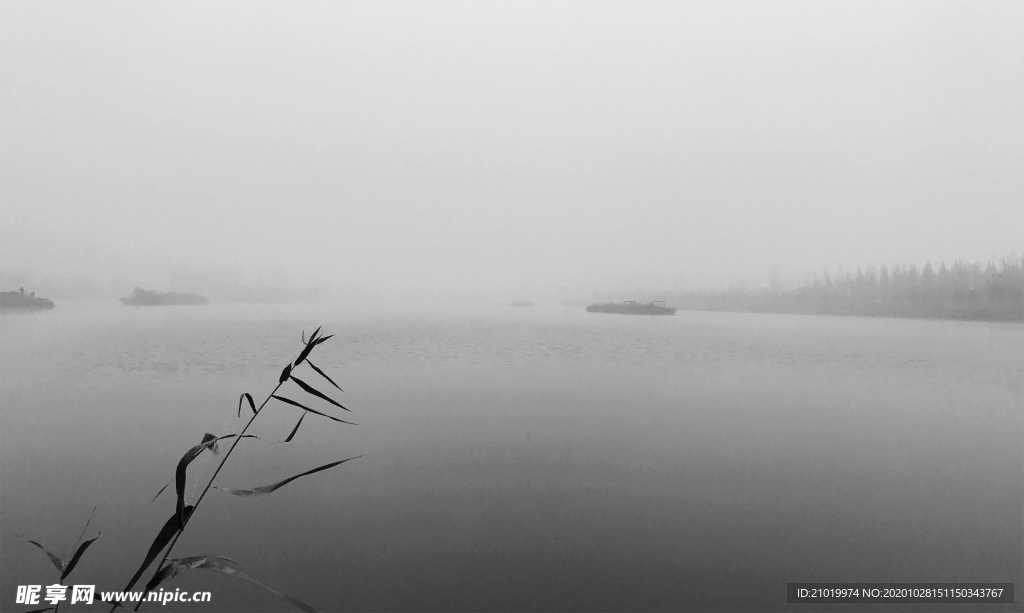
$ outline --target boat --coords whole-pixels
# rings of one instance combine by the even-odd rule
[[[22,288],[18,291],[0,292],[0,308],[7,309],[49,309],[54,308],[54,304],[51,300],[44,298],[36,297],[34,292],[26,294]]]
[[[208,299],[200,295],[188,293],[170,292],[157,292],[136,287],[130,296],[119,299],[123,304],[135,306],[185,305],[204,305],[209,303]]]
[[[677,310],[673,307],[667,307],[664,301],[654,301],[647,303],[640,303],[636,301],[625,301],[621,303],[609,303],[591,304],[585,308],[589,312],[628,314],[661,315],[673,315]]]
[[[515,307],[531,307],[535,306],[533,302],[527,301],[514,300],[508,305]]]

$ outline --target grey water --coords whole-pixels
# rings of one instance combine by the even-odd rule
[[[853,609],[785,604],[786,582],[843,581],[1013,582],[1024,590],[1024,455],[1024,327],[1018,324],[690,312],[667,317],[594,314],[568,307],[453,306],[422,313],[411,306],[363,310],[330,305],[154,307],[82,302],[61,304],[49,313],[0,315],[0,610],[13,610],[16,585],[57,583],[58,575],[45,556],[14,533],[66,555],[94,506],[98,508],[89,533],[103,532],[67,583],[95,584],[99,590],[121,590],[174,506],[173,494],[150,499],[173,475],[178,458],[207,432],[225,434],[239,429],[238,398],[245,391],[262,401],[301,346],[300,336],[321,324],[333,337],[311,359],[346,390],[334,393],[351,415],[318,401],[313,406],[359,424],[353,427],[309,416],[291,443],[283,443],[300,410],[275,402],[255,423],[261,441],[244,440],[216,481],[225,487],[256,487],[334,460],[367,453],[358,460],[296,481],[265,497],[241,498],[211,490],[175,551],[177,555],[221,554],[242,562],[248,575],[326,611],[496,610],[764,611]],[[212,592],[213,604],[148,606],[142,610],[279,611],[290,607],[251,583],[196,570],[169,585]],[[190,467],[187,496],[193,499],[217,460],[209,456]],[[331,387],[305,366],[297,374],[326,392]],[[303,394],[289,382],[284,393],[299,400]]]

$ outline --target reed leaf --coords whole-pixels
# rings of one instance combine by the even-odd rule
[[[214,486],[218,489],[232,494],[237,496],[246,497],[262,495],[268,494],[299,478],[325,470],[362,456],[361,455],[324,465],[319,467],[299,474],[283,480],[276,483],[251,489],[241,489],[221,488]]]
[[[63,561],[57,556],[48,550],[36,541],[22,538],[15,533],[15,535],[38,548],[44,552],[59,572],[63,572],[64,566]]]
[[[358,425],[351,422],[345,421],[315,410],[290,399],[282,397],[276,395],[272,395],[273,398],[315,414],[323,416],[334,421],[351,425]]]
[[[300,408],[308,411],[312,409],[310,409],[304,405],[290,399],[272,394],[271,397],[286,403]]]
[[[311,361],[307,359],[307,364],[309,364],[314,370],[328,381],[335,387],[340,391],[344,392],[344,390],[339,386],[323,371],[319,368],[314,365]]]
[[[298,367],[308,356],[313,349],[318,343],[317,334],[319,333],[322,326],[319,326],[310,337],[302,351],[294,363],[294,367]]]
[[[325,342],[334,336],[333,334],[325,337],[320,337],[322,338],[317,339],[315,344],[318,345],[324,342]]]
[[[351,411],[339,403],[318,391],[296,377],[292,376],[291,379],[297,383],[303,390],[328,402],[344,410],[351,412]]]
[[[95,514],[97,507],[94,506],[94,508],[91,513],[83,530],[72,548],[72,551],[76,549],[84,536]]]
[[[303,412],[299,420],[296,424],[294,428],[285,440],[285,442],[291,442],[300,426],[307,412]]]
[[[24,613],[43,613],[47,611],[52,611],[50,610],[56,611],[56,607],[45,607],[47,608],[37,609],[31,610]]]
[[[175,479],[177,499],[176,506],[177,513],[180,519],[179,527],[183,527],[185,519],[183,515],[184,503],[184,495],[187,473],[187,467],[202,451],[216,443],[219,438],[207,432],[204,436],[203,441],[186,452],[179,461],[175,473]],[[237,435],[227,435],[221,438],[229,438]]]
[[[248,393],[243,393],[240,397],[239,401],[238,412],[238,417],[240,417],[241,408],[243,399],[247,399],[254,414],[256,414],[256,408],[252,396]]]
[[[236,569],[212,560],[210,560],[198,566],[198,568],[203,569],[215,570],[233,577],[254,583],[259,586],[291,604],[297,608],[308,613],[320,613],[309,605],[295,598],[266,585],[258,581]]]
[[[127,591],[131,589],[158,555],[168,544],[174,536],[179,531],[179,516],[176,512],[166,522],[154,540],[142,564],[126,586],[122,591]],[[193,510],[193,506],[190,505],[185,507],[184,513],[186,522]]]
[[[316,346],[316,342],[309,342],[303,349],[297,358],[294,363],[294,367],[298,367],[307,356],[311,353],[312,349]]]
[[[292,364],[290,362],[283,370],[281,374],[279,379],[279,383],[283,384],[289,379],[292,368]]]
[[[161,488],[153,498],[151,501],[151,505],[157,499],[162,492],[166,490],[173,480],[171,481],[170,481]]]
[[[217,437],[213,444],[215,444],[221,440],[232,438],[239,436],[237,433],[231,433],[233,434],[224,435]],[[250,438],[259,439],[259,437],[255,435],[246,434],[241,436],[243,438]]]
[[[83,542],[74,553],[61,575],[60,580],[63,581],[73,570],[88,547],[99,538],[100,534],[99,534],[94,538]]]
[[[151,591],[163,583],[196,568],[212,559],[219,559],[231,562],[239,565],[240,563],[228,557],[208,555],[209,556],[197,556],[179,559],[168,560],[166,565],[152,578],[145,588],[147,592]]]
[[[212,434],[207,433],[204,437],[203,443],[209,447],[212,453],[217,454],[217,441],[239,436],[236,434],[232,434],[211,438]],[[170,486],[174,479],[172,479],[160,489],[151,501],[151,504]],[[258,436],[246,434],[241,437],[244,438],[253,438],[261,441]]]

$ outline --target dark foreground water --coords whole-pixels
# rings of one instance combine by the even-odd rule
[[[1016,582],[1016,605],[867,607],[871,610],[1021,610],[1024,509],[1024,325],[690,312],[664,317],[601,315],[568,308],[483,308],[429,313],[361,313],[328,306],[234,306],[129,308],[114,304],[67,303],[48,313],[0,316],[0,610],[30,610],[14,603],[16,585],[57,583],[57,574],[44,555],[13,532],[67,554],[93,506],[99,507],[90,533],[104,532],[67,582],[121,589],[173,507],[173,495],[149,500],[171,478],[180,455],[209,432],[223,434],[240,427],[236,401],[243,390],[262,400],[299,347],[299,333],[321,324],[337,337],[318,348],[313,361],[340,382],[357,427],[307,417],[293,443],[243,442],[218,480],[224,487],[255,487],[352,454],[368,456],[300,480],[260,499],[210,492],[177,549],[177,555],[223,554],[241,561],[250,575],[326,611],[485,610],[851,610],[857,607],[785,605],[788,581]],[[194,571],[169,586],[213,592],[211,605],[148,606],[142,610],[278,611],[289,607],[254,585],[207,571]],[[271,441],[285,438],[299,410],[277,404],[257,421],[256,433]],[[214,466],[207,457],[190,468],[189,497]]]

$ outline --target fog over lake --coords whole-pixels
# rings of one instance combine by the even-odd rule
[[[1017,610],[1024,586],[1024,3],[1015,0],[853,2],[779,1],[367,1],[0,2],[0,611],[31,612],[25,586],[95,584],[98,591],[122,590],[165,525],[158,557],[217,556],[159,586],[167,592],[211,592],[211,603],[146,604],[149,611],[299,611],[238,572],[323,611],[678,611]],[[788,582],[979,582],[1016,584],[1015,604],[786,604]],[[271,399],[242,437],[209,442],[203,435],[240,435],[261,402],[281,383],[279,395],[324,415]],[[332,337],[289,372],[316,327]],[[356,456],[267,492],[262,487]],[[63,602],[60,613],[110,608]],[[142,589],[160,566],[155,561],[134,587]],[[92,543],[66,578],[79,544]]]
[[[4,4],[0,9],[2,99],[0,168],[0,270],[45,277],[185,291],[203,274],[260,285],[327,288],[346,302],[380,296],[483,295],[535,300],[540,293],[587,299],[593,291],[719,287],[766,282],[773,265],[789,283],[812,270],[987,260],[1024,252],[1024,175],[1022,6],[1016,2],[929,2],[727,2],[289,3],[285,2]]]

